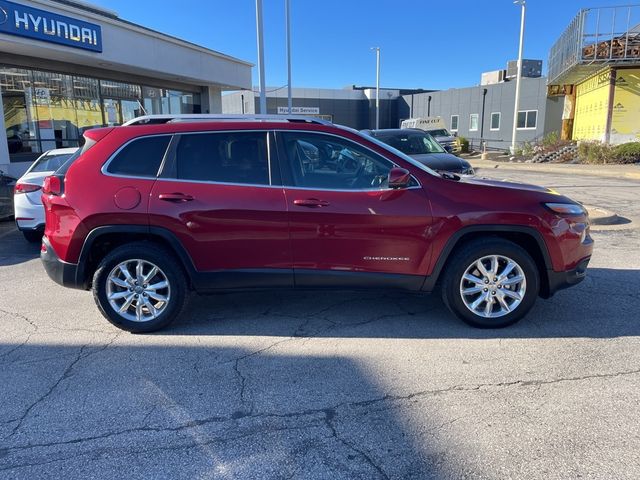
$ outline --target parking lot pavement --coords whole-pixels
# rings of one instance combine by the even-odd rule
[[[438,297],[387,293],[319,292],[252,292],[194,298],[180,323],[156,334],[132,335],[113,328],[97,312],[90,293],[61,288],[48,280],[37,258],[39,246],[27,245],[18,232],[0,234],[0,477],[13,479],[56,478],[332,478],[534,478],[640,478],[640,293],[640,230],[630,229],[595,231],[596,249],[586,281],[537,304],[528,317],[513,327],[496,331],[471,329],[450,316]],[[513,179],[542,183],[622,215],[639,217],[640,182],[571,177],[560,178],[515,172]],[[497,178],[508,178],[509,172],[501,171]]]

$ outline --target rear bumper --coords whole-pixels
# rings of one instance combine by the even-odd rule
[[[44,232],[45,227],[45,223],[26,226],[25,227],[22,221],[16,221],[16,225],[18,230],[23,232],[26,231],[39,231]]]
[[[576,268],[570,270],[559,272],[547,270],[549,287],[548,292],[543,292],[543,297],[548,298],[558,291],[570,287],[579,283],[586,277],[586,272],[590,257],[588,257],[580,261]]]
[[[82,282],[78,282],[78,265],[62,261],[57,255],[51,246],[46,237],[43,237],[43,245],[41,249],[40,257],[46,272],[51,279],[58,284],[66,287],[85,290],[87,286]]]
[[[44,208],[41,203],[37,204],[32,203],[27,196],[28,194],[21,194],[17,195],[14,195],[14,204],[15,218],[17,227],[20,231],[24,231],[44,229],[45,221],[44,212]]]

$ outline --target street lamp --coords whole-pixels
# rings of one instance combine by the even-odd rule
[[[380,47],[371,47],[371,50],[376,50],[376,125],[375,129],[379,129],[379,97],[380,99],[379,90],[380,68]]]
[[[285,0],[286,33],[287,55],[287,61],[288,79],[287,83],[288,87],[288,112],[291,116],[292,112],[292,96],[291,73],[291,38],[290,25],[291,21],[290,10],[290,0]]]
[[[520,29],[519,50],[517,64],[517,69],[516,84],[515,97],[514,114],[512,136],[511,153],[514,154],[516,149],[516,138],[519,106],[520,94],[520,88],[522,72],[523,45],[525,24],[526,4],[526,0],[515,0],[513,3],[521,6],[521,24]]]
[[[262,0],[256,0],[256,19],[257,37],[258,59],[259,80],[260,98],[259,107],[260,105],[260,114],[267,114],[265,82],[264,55],[263,21],[263,15]]]

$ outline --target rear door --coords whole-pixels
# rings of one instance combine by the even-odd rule
[[[273,136],[264,131],[244,132],[209,132],[185,133],[175,136],[167,163],[151,192],[149,209],[151,225],[167,229],[176,235],[190,256],[202,282],[200,288],[221,288],[292,285],[293,281],[286,203],[277,168],[273,168],[270,158],[270,146]]]
[[[305,286],[341,285],[398,287],[416,289],[421,287],[429,260],[430,245],[427,239],[432,220],[427,195],[415,179],[408,188],[396,190],[388,189],[388,171],[396,165],[388,159],[356,143],[338,136],[313,132],[278,132],[278,150],[282,159],[282,172],[289,215],[296,285]]]

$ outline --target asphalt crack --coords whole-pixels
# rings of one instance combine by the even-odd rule
[[[40,396],[37,400],[27,407],[22,416],[17,419],[17,423],[5,440],[8,440],[14,436],[20,429],[30,414],[33,409],[45,401],[53,394],[61,383],[70,377],[75,365],[79,363],[80,361],[105,350],[123,333],[119,331],[108,343],[97,349],[84,354],[85,351],[89,345],[82,345],[78,353],[72,361],[67,366],[62,373],[62,374],[47,390],[44,394]]]

